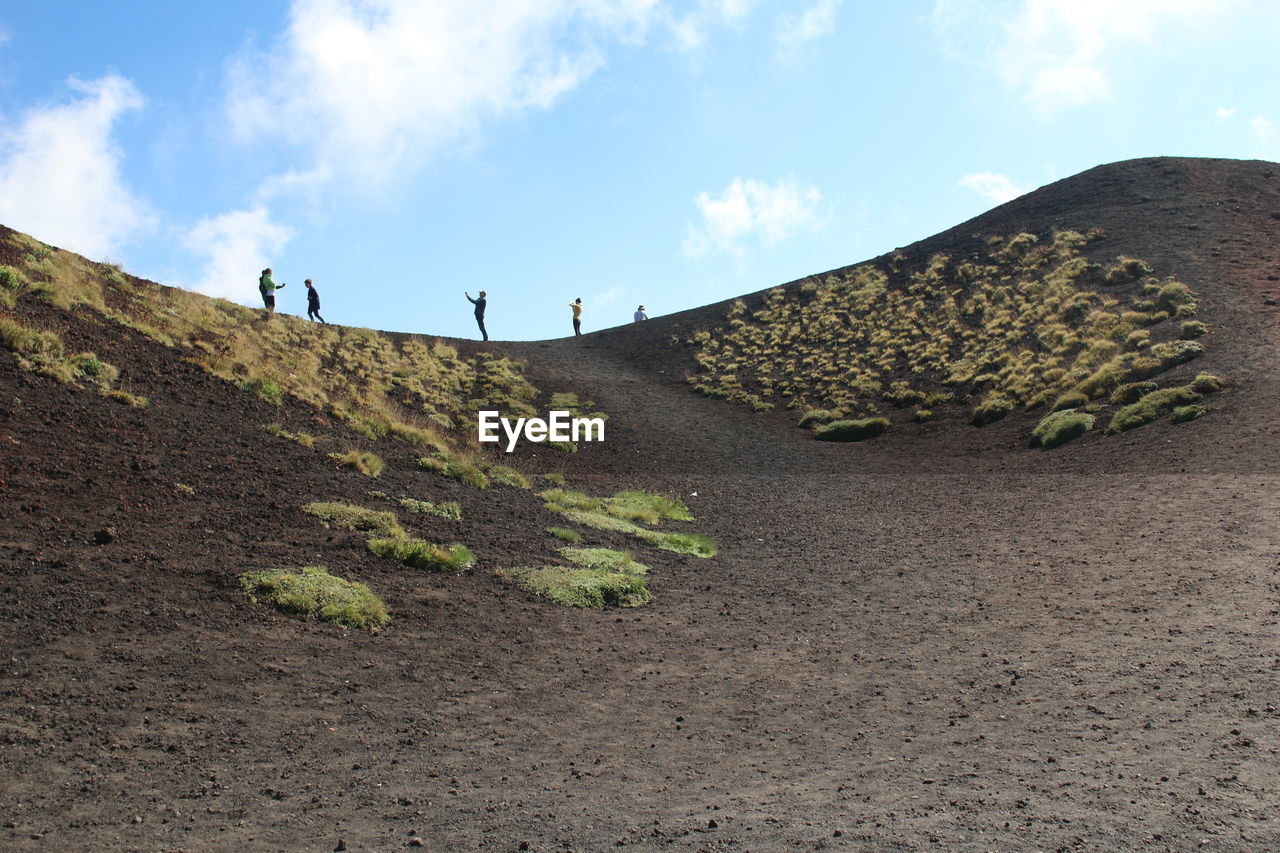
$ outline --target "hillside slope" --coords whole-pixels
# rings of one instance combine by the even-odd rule
[[[1273,454],[1280,404],[1275,381],[1275,249],[1280,223],[1280,164],[1154,158],[1101,167],[1047,187],[899,253],[915,265],[939,253],[962,255],[989,235],[1103,229],[1090,260],[1139,257],[1197,293],[1206,353],[1170,376],[1209,370],[1228,379],[1203,418],[1179,425],[1164,419],[1116,436],[1087,435],[1053,452],[1027,448],[1027,434],[1043,411],[1015,413],[980,430],[951,418],[917,424],[904,417],[875,442],[817,443],[783,407],[760,413],[692,391],[695,333],[726,328],[732,301],[574,339],[514,344],[448,341],[466,359],[484,351],[513,358],[536,389],[573,391],[609,413],[607,441],[567,455],[528,446],[515,455],[528,472],[563,471],[570,486],[600,495],[636,485],[682,497],[721,550],[712,560],[670,554],[602,530],[590,534],[649,563],[655,602],[637,609],[581,610],[559,607],[501,580],[493,570],[552,561],[557,543],[543,529],[565,522],[522,488],[476,489],[419,468],[420,445],[353,434],[333,413],[287,397],[277,408],[144,335],[89,312],[22,298],[11,313],[122,369],[118,387],[150,401],[140,409],[24,369],[0,350],[0,567],[3,634],[0,837],[13,849],[401,849],[418,839],[429,849],[921,849],[1274,849],[1280,842],[1272,795],[1280,785],[1276,599],[1280,496]],[[462,504],[462,521],[401,517],[425,537],[466,542],[480,559],[465,575],[427,574],[373,558],[359,537],[322,527],[300,507],[316,499],[384,506],[369,490]],[[394,621],[380,633],[347,630],[249,604],[235,579],[242,570],[322,563],[366,582],[386,598]],[[325,454],[350,447],[377,450],[388,464],[376,481],[333,463]],[[323,439],[312,449],[265,432],[268,423]]]

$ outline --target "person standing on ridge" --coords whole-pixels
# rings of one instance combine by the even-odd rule
[[[638,308],[634,314],[634,322],[638,323],[647,320],[648,318],[643,305],[639,305]]]
[[[263,270],[259,280],[259,290],[264,302],[264,306],[269,313],[274,313],[275,309],[275,291],[283,288],[287,285],[283,283],[278,285],[273,281],[271,268],[267,268]]]
[[[317,319],[323,324],[328,324],[319,313],[320,309],[320,302],[318,293],[314,287],[311,279],[307,278],[305,282],[307,290],[308,312],[308,319],[313,321]]]
[[[575,336],[581,336],[581,315],[583,308],[581,297],[569,304],[573,313],[573,326]]]
[[[487,301],[487,292],[483,290],[479,290],[477,299],[470,297],[469,292],[464,292],[464,296],[475,306],[474,315],[478,326],[484,341],[489,341],[484,322],[484,318]]]

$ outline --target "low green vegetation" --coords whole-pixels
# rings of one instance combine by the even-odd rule
[[[546,508],[561,514],[569,521],[592,528],[630,534],[663,550],[706,558],[713,557],[717,550],[714,540],[701,534],[651,529],[663,520],[693,521],[692,513],[681,499],[638,491],[624,491],[607,498],[599,498],[575,491],[555,487],[538,494],[544,499]]]
[[[265,601],[287,611],[311,616],[347,627],[372,630],[385,626],[390,619],[384,602],[366,586],[331,574],[323,567],[312,566],[300,568],[244,572],[240,577],[242,588],[252,602]]]
[[[1095,417],[1090,414],[1073,410],[1060,410],[1050,414],[1041,420],[1032,433],[1032,444],[1046,450],[1057,447],[1079,437],[1092,429],[1095,423]]]
[[[1181,406],[1175,407],[1172,411],[1172,421],[1175,423],[1180,423],[1200,418],[1209,411],[1203,406],[1196,404]]]
[[[280,404],[286,394],[334,417],[362,435],[376,439],[387,437],[433,448],[465,445],[469,437],[465,427],[478,409],[498,409],[515,416],[533,416],[539,391],[523,375],[523,365],[492,353],[463,355],[443,341],[390,335],[367,329],[313,323],[283,312],[272,315],[219,299],[136,279],[112,263],[96,263],[13,232],[3,239],[13,264],[0,266],[0,306],[20,309],[27,300],[40,300],[64,309],[83,308],[162,345],[175,348],[201,368],[271,402]],[[15,329],[0,322],[0,340]],[[49,364],[51,375],[62,367]],[[44,345],[28,340],[24,347]]]
[[[385,465],[385,460],[377,454],[370,451],[357,450],[353,449],[340,453],[331,453],[328,457],[343,466],[350,467],[363,474],[370,477],[379,477]]]
[[[396,500],[397,505],[409,512],[427,515],[449,520],[461,520],[462,516],[460,503],[452,501],[437,503],[405,497]]]
[[[289,440],[309,448],[314,447],[316,438],[306,433],[294,433],[287,431],[279,424],[269,424],[264,429],[271,435]]]
[[[1199,412],[1188,411],[1175,420],[1179,422],[1196,418],[1204,414],[1203,407],[1196,405],[1205,393],[1212,393],[1220,387],[1217,378],[1207,374],[1202,374],[1192,383],[1184,386],[1165,388],[1149,392],[1135,402],[1125,406],[1116,412],[1106,430],[1107,434],[1116,434],[1153,422],[1169,412],[1182,408]]]
[[[649,603],[653,598],[644,577],[649,568],[634,560],[630,554],[602,548],[566,548],[559,551],[572,565],[509,569],[499,573],[526,589],[560,604],[584,608],[634,607]]]
[[[441,545],[414,538],[378,538],[368,540],[366,544],[370,552],[379,557],[394,560],[413,567],[442,572],[462,572],[472,567],[475,563],[475,556],[469,548],[459,544]]]
[[[1151,263],[1125,255],[1108,264],[1091,261],[1104,234],[1096,230],[976,238],[968,250],[928,257],[900,252],[889,260],[771,290],[761,297],[733,302],[722,327],[698,331],[688,338],[697,367],[687,380],[701,393],[761,410],[779,402],[801,413],[799,425],[814,429],[814,438],[874,437],[842,424],[884,417],[884,407],[916,407],[916,421],[967,413],[970,425],[984,426],[1023,410],[1099,409],[1120,388],[1148,380],[1201,355],[1205,325],[1196,319],[1197,297],[1184,283],[1156,276]]]
[[[283,391],[279,384],[269,378],[258,376],[252,376],[237,383],[241,389],[277,406],[281,405],[283,398]]]
[[[890,425],[889,419],[882,417],[872,417],[853,420],[835,420],[818,427],[813,434],[816,439],[824,441],[852,442],[861,441],[875,437],[886,431]]]
[[[571,529],[559,527],[547,527],[546,531],[557,539],[572,544],[579,544],[583,539],[581,534]]]
[[[407,534],[393,512],[380,511],[338,502],[313,502],[304,506],[303,511],[320,519],[328,526],[364,533],[369,533],[392,538],[406,538]]]

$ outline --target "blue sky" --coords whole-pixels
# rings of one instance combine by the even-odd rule
[[[1264,0],[955,0],[904,2],[720,0],[312,0],[203,3],[81,1],[0,5],[0,223],[164,283],[257,305],[256,273],[269,264],[289,287],[278,295],[281,311],[305,313],[303,278],[314,278],[330,322],[453,336],[476,335],[463,291],[489,291],[488,328],[494,338],[533,339],[570,334],[569,300],[582,297],[587,331],[627,322],[640,302],[656,317],[865,259],[948,228],[1008,198],[1101,163],[1153,154],[1280,159],[1280,5]]]

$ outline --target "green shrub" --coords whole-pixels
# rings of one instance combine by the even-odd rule
[[[420,468],[427,470],[437,471],[467,485],[482,489],[486,488],[489,483],[489,478],[478,464],[448,451],[444,451],[435,456],[421,458],[418,463]]]
[[[393,512],[379,511],[339,502],[313,502],[302,507],[303,511],[321,519],[326,525],[363,533],[373,533],[394,538],[403,538],[407,535]]]
[[[634,560],[633,555],[629,552],[622,552],[605,548],[587,548],[563,547],[559,549],[561,554],[572,563],[588,568],[601,569],[633,575],[645,574],[649,571],[649,567]]]
[[[283,397],[283,392],[281,388],[274,380],[258,376],[254,376],[237,383],[241,389],[275,405],[280,405]]]
[[[1202,372],[1196,376],[1194,380],[1190,383],[1190,387],[1195,391],[1202,394],[1207,394],[1216,392],[1220,390],[1224,383],[1222,379],[1215,375]]]
[[[1178,307],[1185,305],[1194,305],[1196,301],[1194,296],[1184,283],[1176,282],[1170,282],[1159,289],[1155,296],[1155,306],[1158,310],[1170,312],[1176,311]]]
[[[633,607],[644,605],[651,601],[652,597],[643,576],[597,569],[553,566],[535,568],[510,569],[502,573],[526,589],[560,604],[584,608]]]
[[[522,489],[531,489],[531,482],[523,473],[511,467],[493,464],[488,464],[483,466],[481,470],[491,483]]]
[[[1117,405],[1124,405],[1135,402],[1143,396],[1158,389],[1158,385],[1154,382],[1148,381],[1133,382],[1119,386],[1110,396],[1110,403]]]
[[[1160,361],[1165,369],[1188,362],[1201,356],[1204,351],[1203,345],[1195,341],[1180,340],[1158,344],[1152,347],[1151,352],[1152,356]]]
[[[398,500],[397,504],[402,508],[410,512],[429,515],[450,520],[461,520],[461,505],[455,501],[439,503],[440,504],[405,497]]]
[[[932,419],[934,414],[932,410],[923,408],[918,408],[914,413],[913,418],[918,423],[922,423]]]
[[[662,550],[705,558],[712,558],[717,552],[717,546],[712,538],[703,534],[659,531],[641,528],[635,535]]]
[[[825,409],[809,409],[801,417],[798,425],[802,428],[806,428],[826,424],[836,419],[836,415],[830,411]]]
[[[369,590],[367,586],[332,575],[323,567],[312,566],[289,570],[272,570],[247,572],[240,575],[240,582],[245,593],[256,603],[260,598],[284,610],[315,616],[320,619],[348,627],[372,630],[386,625],[390,619],[383,601]]]
[[[1172,412],[1172,421],[1175,423],[1180,423],[1200,418],[1209,411],[1204,406],[1195,404],[1185,406],[1175,407]]]
[[[351,467],[363,474],[370,477],[378,477],[385,466],[385,460],[377,454],[369,451],[349,450],[344,453],[329,453],[329,458],[344,466]]]
[[[1145,395],[1137,401],[1119,410],[1113,417],[1106,431],[1109,435],[1129,430],[1152,422],[1176,407],[1194,403],[1199,400],[1201,395],[1190,386],[1184,386],[1158,390]]]
[[[970,419],[971,424],[977,426],[984,426],[1004,418],[1014,410],[1014,403],[1005,397],[997,396],[987,399],[975,408]]]
[[[1082,392],[1073,390],[1059,396],[1050,409],[1055,413],[1060,411],[1073,409],[1084,406],[1089,402],[1090,398],[1087,394]]]
[[[1093,415],[1072,410],[1060,410],[1052,413],[1041,420],[1032,432],[1032,444],[1047,450],[1062,445],[1084,434],[1093,428],[1095,419]]]
[[[1207,333],[1208,328],[1204,322],[1191,320],[1183,322],[1180,329],[1180,338],[1184,340],[1191,340],[1201,338]]]
[[[824,441],[853,442],[869,439],[883,434],[890,426],[889,420],[883,417],[870,417],[856,420],[839,420],[828,423],[815,430],[814,435],[816,439]]]
[[[394,537],[369,539],[366,544],[370,552],[379,557],[398,561],[412,567],[444,572],[460,572],[472,567],[475,562],[475,556],[466,546],[458,544],[440,545],[415,538]]]
[[[103,396],[126,405],[137,408],[146,408],[149,404],[148,399],[144,396],[136,395],[120,389],[114,389],[103,392]]]
[[[668,519],[682,521],[693,521],[693,515],[687,506],[680,498],[664,496],[641,491],[632,490],[619,492],[604,502],[605,511],[617,517],[653,524],[662,519]]]
[[[547,527],[546,531],[559,540],[573,544],[577,544],[581,542],[583,538],[579,533],[570,529],[557,527]]]

